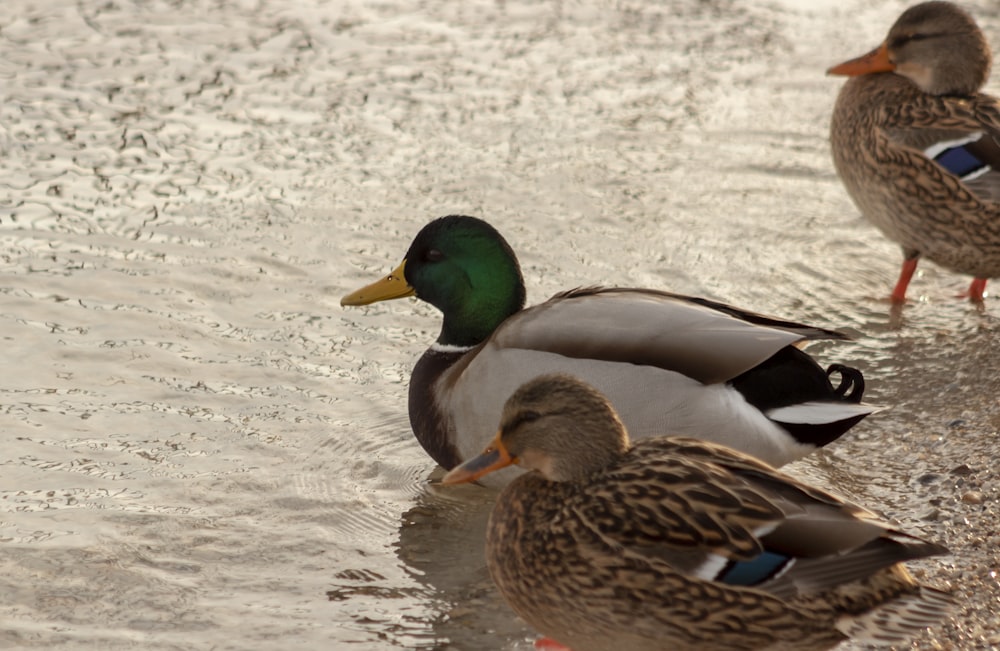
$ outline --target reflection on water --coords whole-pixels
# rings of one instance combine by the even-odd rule
[[[534,637],[524,623],[515,616],[494,589],[485,564],[484,551],[486,526],[496,493],[492,490],[476,486],[450,487],[429,484],[426,491],[418,497],[415,505],[404,514],[399,533],[398,552],[400,560],[410,569],[416,579],[440,599],[440,613],[430,622],[433,639],[425,648],[445,648],[468,649],[478,648],[531,649]]]
[[[791,469],[899,519],[908,528],[949,543],[957,555],[921,566],[932,582],[954,581],[965,605],[942,643],[963,649],[997,642],[997,606],[980,596],[995,588],[997,480],[991,458],[999,423],[995,305],[979,312],[952,298],[967,281],[924,264],[910,289],[915,300],[893,315],[883,299],[896,275],[899,253],[859,219],[833,174],[824,130],[839,82],[823,77],[826,65],[881,37],[897,7],[684,1],[671,3],[383,2],[313,0],[40,3],[7,0],[0,38],[0,304],[5,370],[0,389],[4,442],[0,466],[0,648],[198,648],[529,649],[532,636],[498,599],[487,578],[480,548],[492,493],[474,488],[442,489],[427,481],[433,469],[410,434],[405,412],[409,369],[440,326],[434,309],[411,300],[343,312],[339,296],[398,264],[412,236],[430,218],[458,211],[496,223],[521,256],[532,303],[568,287],[598,283],[661,287],[855,333],[854,342],[816,345],[813,352],[863,368],[872,401],[889,406],[831,449]],[[989,33],[1000,33],[996,8],[972,8]]]

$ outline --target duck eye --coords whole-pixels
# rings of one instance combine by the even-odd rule
[[[537,420],[541,418],[541,414],[537,412],[528,410],[530,411],[523,411],[521,414],[521,422],[532,422]]]
[[[889,45],[890,49],[897,49],[909,43],[924,40],[932,37],[934,35],[932,34],[920,32],[914,32],[916,33],[907,34],[896,37],[892,39]]]
[[[425,257],[426,262],[438,262],[444,259],[444,254],[439,250],[435,249],[431,249],[426,252]]]
[[[507,429],[507,430],[511,431],[515,430],[521,426],[535,421],[542,417],[538,412],[528,410],[521,411]]]
[[[888,45],[890,50],[897,50],[902,47],[911,40],[911,36],[901,36],[893,38]]]

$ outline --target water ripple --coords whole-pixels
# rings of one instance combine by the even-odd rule
[[[857,216],[833,173],[825,130],[837,83],[823,76],[833,45],[853,49],[863,26],[891,23],[893,8],[684,0],[675,3],[385,2],[81,1],[67,6],[7,0],[0,49],[0,303],[5,369],[0,395],[5,437],[0,486],[1,646],[37,648],[264,649],[280,646],[382,649],[529,648],[532,635],[500,602],[485,573],[480,550],[491,495],[436,486],[434,467],[409,432],[405,389],[413,362],[438,333],[441,315],[428,305],[409,300],[344,311],[338,297],[397,265],[415,231],[431,217],[460,211],[489,218],[519,252],[533,303],[565,288],[596,283],[649,286],[709,296],[765,312],[846,330],[855,340],[810,347],[824,361],[844,360],[865,371],[872,401],[889,405],[836,445],[791,470],[862,501],[957,549],[951,566],[931,564],[925,572],[935,583],[954,578],[967,608],[960,621],[917,646],[968,648],[996,633],[997,612],[979,595],[988,587],[995,478],[981,458],[997,431],[996,318],[952,298],[966,280],[923,264],[912,303],[894,312],[883,299],[898,269],[898,250]],[[982,6],[984,24],[995,32],[1000,14]],[[979,508],[961,497],[976,490],[985,496]]]

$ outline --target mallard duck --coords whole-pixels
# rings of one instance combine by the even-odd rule
[[[343,298],[342,305],[357,305],[414,295],[440,309],[444,316],[440,336],[415,365],[409,386],[409,417],[418,441],[436,462],[448,470],[476,453],[492,433],[506,398],[523,382],[543,372],[568,372],[594,385],[609,396],[637,439],[668,430],[723,443],[780,466],[834,440],[875,409],[860,403],[865,385],[860,371],[836,363],[825,371],[795,345],[811,339],[844,339],[841,333],[763,316],[707,300],[645,289],[585,288],[565,292],[525,310],[525,287],[517,258],[505,239],[485,221],[467,216],[449,216],[432,221],[418,233],[400,265],[386,277]],[[841,377],[836,388],[829,379],[835,373]],[[516,473],[503,476],[495,484],[510,480]]]
[[[548,639],[577,651],[661,651],[815,650],[828,649],[849,638],[880,644],[900,643],[945,616],[953,600],[947,593],[915,583],[901,562],[947,552],[943,546],[898,531],[863,509],[781,473],[751,457],[719,445],[688,438],[649,438],[630,447],[628,433],[607,399],[591,387],[570,376],[556,374],[538,377],[517,390],[506,402],[495,439],[483,452],[445,475],[443,484],[466,483],[513,463],[528,470],[501,491],[490,518],[486,540],[487,566],[503,597],[522,618]]]
[[[989,76],[991,51],[980,29],[967,13],[949,2],[926,2],[907,9],[891,28],[885,41],[874,51],[831,68],[827,73],[852,76],[839,92],[831,123],[831,146],[836,170],[860,212],[889,238],[902,246],[904,258],[901,274],[890,298],[895,302],[904,302],[907,288],[921,255],[946,268],[975,277],[968,290],[970,300],[982,301],[987,279],[1000,275],[1000,105],[994,97],[978,92]]]

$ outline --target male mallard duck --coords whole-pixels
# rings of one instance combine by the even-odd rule
[[[945,548],[898,531],[861,508],[782,474],[749,456],[712,443],[685,438],[650,438],[629,447],[628,433],[609,402],[598,391],[567,375],[547,375],[528,382],[507,400],[494,441],[480,454],[445,475],[443,484],[468,482],[513,462],[529,471],[512,481],[499,496],[488,525],[486,548],[488,568],[503,597],[522,618],[548,638],[577,651],[655,651],[811,650],[828,649],[849,638],[883,644],[900,643],[945,615],[952,601],[947,593],[917,584],[900,562],[947,552]]]
[[[907,9],[893,25],[884,43],[871,53],[831,68],[827,73],[852,76],[839,93],[831,123],[831,146],[837,172],[862,214],[892,240],[902,245],[904,256],[902,271],[890,298],[901,303],[921,255],[947,268],[974,276],[968,292],[971,300],[981,301],[988,278],[1000,276],[1000,106],[995,98],[978,91],[989,75],[991,52],[982,32],[968,14],[949,2],[926,2]]]
[[[341,299],[342,305],[358,305],[415,295],[443,311],[444,320],[440,336],[414,367],[409,388],[409,416],[416,438],[435,461],[448,470],[478,452],[494,428],[506,398],[525,381],[544,372],[568,372],[592,384],[608,395],[637,439],[667,430],[720,442],[780,466],[834,440],[875,409],[860,404],[864,386],[860,371],[835,364],[824,372],[814,360],[794,346],[808,339],[843,339],[837,332],[766,317],[714,302],[651,290],[582,288],[563,293],[525,310],[525,289],[518,261],[504,238],[489,224],[473,217],[451,216],[432,221],[419,232],[398,268],[388,276]],[[835,389],[828,377],[836,371],[842,379]]]

